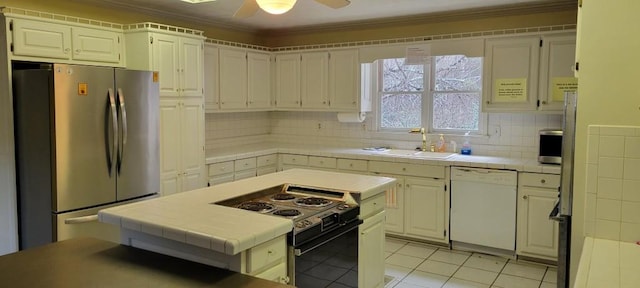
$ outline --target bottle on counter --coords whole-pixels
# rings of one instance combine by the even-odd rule
[[[469,140],[469,135],[470,131],[467,131],[464,136],[464,142],[462,147],[460,151],[460,154],[465,155],[471,155],[472,151],[471,146]]]
[[[446,143],[443,134],[440,134],[438,142],[436,147],[436,151],[439,152],[445,152],[446,150]]]

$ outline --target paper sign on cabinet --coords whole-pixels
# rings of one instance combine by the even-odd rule
[[[495,80],[494,91],[494,102],[527,102],[527,78],[502,78]]]

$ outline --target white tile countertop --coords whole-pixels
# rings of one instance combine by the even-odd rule
[[[560,174],[560,165],[542,164],[538,163],[537,159],[519,159],[493,156],[467,155],[456,154],[446,159],[427,159],[423,157],[404,155],[398,155],[356,148],[338,148],[316,147],[305,145],[297,145],[269,143],[267,144],[257,144],[240,146],[218,149],[214,151],[207,151],[206,164],[210,164],[277,153],[282,153],[330,157],[371,160],[447,166],[458,166],[501,169],[508,169],[523,172],[529,172],[555,174]]]
[[[574,286],[576,288],[593,288],[610,287],[631,288],[640,286],[640,245],[630,242],[622,242],[611,240],[587,237],[585,240],[577,274]]]
[[[292,231],[293,224],[291,220],[234,208],[210,204],[216,202],[287,183],[343,190],[358,194],[362,200],[395,187],[395,179],[391,178],[300,169],[293,169],[284,171],[167,196],[101,210],[98,220],[124,228],[209,249],[229,255],[233,255]]]

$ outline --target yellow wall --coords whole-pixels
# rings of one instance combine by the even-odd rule
[[[637,22],[637,13],[640,9],[640,0],[620,0],[614,5],[606,1],[583,1],[583,6],[580,12],[580,23],[578,27],[578,36],[579,86],[578,113],[575,154],[574,195],[572,235],[572,276],[574,277],[583,244],[585,214],[587,139],[587,125],[613,125],[640,126],[640,86],[637,81],[640,77],[640,58],[637,54],[640,50],[640,27]]]
[[[410,24],[404,23],[373,25],[368,25],[364,27],[344,29],[300,31],[272,33],[265,35],[265,45],[271,47],[291,46],[308,44],[329,43],[383,39],[401,38],[432,35],[494,30],[502,29],[570,24],[576,24],[577,9],[556,12],[506,16],[467,20],[441,21],[435,22],[428,19],[424,21],[418,20]]]
[[[99,5],[89,5],[85,4],[80,1],[64,0],[0,0],[0,6],[13,7],[78,17],[123,24],[146,22],[153,22],[188,28],[204,31],[206,37],[235,42],[254,44],[260,44],[260,39],[255,34],[242,31],[226,29],[222,29],[199,23],[186,22],[181,20],[162,17],[154,15],[147,15],[135,12]]]
[[[465,20],[445,20],[450,17],[439,16],[435,20],[431,18],[417,19],[410,24],[404,23],[368,25],[362,25],[339,29],[281,31],[273,32],[259,32],[253,33],[245,31],[225,29],[199,23],[192,23],[181,20],[145,14],[99,5],[90,5],[77,0],[0,0],[0,6],[14,7],[98,20],[123,24],[145,22],[154,22],[195,29],[204,31],[207,37],[216,39],[275,47],[324,43],[331,43],[408,37],[465,32],[483,31],[499,29],[529,27],[576,23],[576,9],[547,13],[539,13],[493,17],[477,19],[468,19],[475,16],[467,16]],[[456,16],[452,18],[462,19]]]

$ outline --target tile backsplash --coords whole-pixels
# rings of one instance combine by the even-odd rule
[[[593,125],[588,127],[588,137],[586,177],[585,230],[586,236],[628,242],[640,241],[640,127],[622,126],[605,126]]]
[[[361,123],[340,123],[335,112],[298,112],[280,111],[275,112],[211,113],[206,114],[206,147],[209,151],[215,148],[258,143],[267,141],[291,144],[360,148],[374,146],[388,146],[394,148],[413,149],[421,145],[421,136],[404,132],[378,132],[375,127],[375,115],[368,113],[365,121]],[[489,113],[487,117],[488,128],[487,135],[470,137],[474,155],[500,156],[514,158],[536,158],[538,149],[538,130],[548,128],[561,128],[563,116],[555,114],[495,113]],[[463,143],[463,137],[455,135],[445,135],[447,142],[456,141],[458,151]],[[429,135],[429,139],[435,143],[438,135]],[[448,143],[448,150],[453,149]]]

